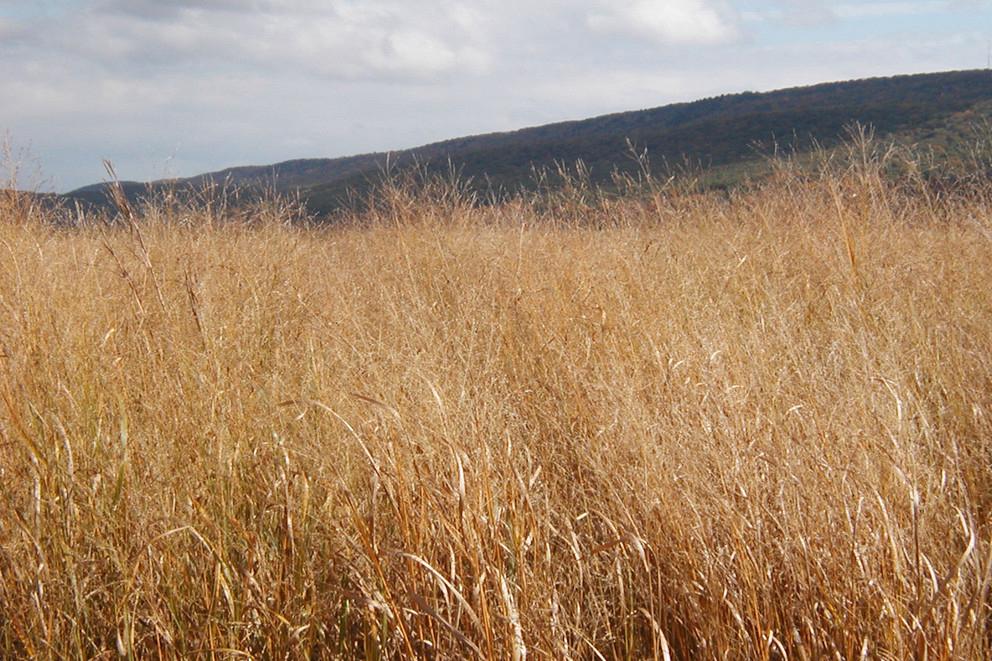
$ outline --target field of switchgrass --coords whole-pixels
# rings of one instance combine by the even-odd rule
[[[696,195],[662,188],[632,199],[561,197],[473,206],[460,195],[392,189],[375,208],[322,228],[291,223],[293,208],[269,202],[244,211],[155,206],[123,210],[113,226],[84,218],[77,227],[57,226],[13,195],[0,213],[0,657],[182,657],[847,659],[862,658],[979,659],[992,654],[992,195],[933,194],[881,178],[876,167],[864,165],[811,177],[784,173],[736,195]]]

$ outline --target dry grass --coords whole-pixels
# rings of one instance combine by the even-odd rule
[[[732,199],[661,192],[643,199],[471,207],[456,195],[419,197],[394,190],[377,210],[334,229],[305,229],[278,222],[290,212],[265,206],[234,223],[222,215],[182,216],[167,208],[137,210],[133,225],[60,229],[23,218],[18,206],[0,211],[0,655],[6,657],[236,657],[737,658],[984,658],[991,654],[989,585],[992,573],[992,247],[988,194],[938,200],[881,182],[872,166],[810,179],[788,174]]]

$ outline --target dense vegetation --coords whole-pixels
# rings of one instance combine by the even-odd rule
[[[332,226],[308,226],[297,207],[276,201],[192,206],[169,200],[134,208],[119,194],[117,223],[45,210],[14,194],[0,202],[0,656],[48,658],[526,658],[982,659],[992,654],[992,194],[984,178],[935,194],[897,154],[864,145],[814,171],[780,163],[766,181],[725,194],[698,194],[676,182],[650,182],[639,195],[619,198],[578,188],[482,206],[444,182],[380,189],[375,207]]]
[[[992,71],[968,71],[841,82],[763,93],[734,94],[699,101],[503,133],[456,139],[391,155],[391,167],[401,169],[420,162],[428,171],[445,173],[452,166],[463,178],[473,179],[481,192],[508,191],[535,185],[535,170],[551,172],[553,182],[558,163],[584,162],[594,183],[610,185],[615,170],[628,173],[640,166],[631,156],[631,144],[637,151],[647,150],[657,170],[688,163],[708,169],[710,185],[733,185],[761,170],[762,157],[779,148],[804,152],[815,144],[828,147],[845,138],[845,128],[855,123],[873,126],[879,136],[937,145],[943,157],[959,156],[967,147],[972,123],[991,116]],[[283,193],[299,190],[312,211],[322,213],[338,209],[352,191],[366,193],[388,163],[385,153],[343,158],[298,160],[262,167],[240,167],[186,180],[197,188],[207,179],[241,185],[271,187]],[[96,185],[70,194],[75,200],[98,201],[106,199],[102,186]],[[133,198],[145,193],[146,186],[132,182],[124,186]]]

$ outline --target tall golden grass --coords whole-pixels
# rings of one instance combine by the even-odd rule
[[[158,204],[124,211],[122,222],[64,227],[12,195],[0,215],[0,649],[3,658],[201,657],[843,659],[872,658],[979,659],[992,655],[992,222],[992,195],[929,194],[910,179],[886,180],[881,162],[871,159],[811,176],[782,169],[771,180],[731,195],[700,195],[662,186],[628,198],[563,196],[480,207],[458,192],[388,187],[370,209],[329,227],[293,223],[293,205],[259,204],[251,211]]]

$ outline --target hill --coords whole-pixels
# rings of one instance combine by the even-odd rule
[[[846,127],[856,122],[873,126],[880,137],[936,145],[949,155],[960,152],[967,138],[963,125],[992,115],[992,71],[974,70],[839,82],[760,93],[747,92],[575,121],[568,121],[514,131],[458,138],[390,154],[374,153],[338,158],[292,160],[272,165],[236,167],[173,182],[127,183],[125,189],[132,197],[164,185],[197,186],[209,181],[229,181],[237,185],[274,187],[281,192],[298,192],[316,214],[332,211],[345,200],[349,191],[363,191],[376,179],[388,162],[401,169],[416,162],[429,170],[445,171],[454,166],[463,176],[499,189],[513,190],[534,184],[533,171],[583,160],[595,182],[608,182],[613,171],[637,167],[630,157],[629,141],[641,149],[647,149],[654,163],[687,161],[713,170],[714,185],[733,185],[753,169],[763,153],[782,143],[801,152],[817,144],[829,147],[843,138]],[[68,193],[67,198],[98,203],[105,197],[105,185],[97,184]]]

